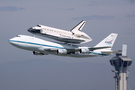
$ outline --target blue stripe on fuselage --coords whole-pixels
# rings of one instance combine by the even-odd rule
[[[9,40],[9,42],[16,42],[29,44],[37,45],[50,47],[62,49],[65,49],[62,47],[60,47],[48,45],[35,43],[29,42],[19,41],[13,40]]]

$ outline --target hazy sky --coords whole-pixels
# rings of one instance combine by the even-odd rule
[[[128,44],[128,57],[135,59],[134,52],[135,40],[135,0],[69,0],[65,1],[61,0],[0,0],[0,32],[1,30],[0,37],[1,44],[0,51],[0,90],[61,90],[114,90],[114,85],[115,87],[113,76],[115,75],[110,71],[114,68],[110,66],[109,60],[115,55],[105,57],[83,58],[75,58],[55,56],[51,55],[43,56],[36,56],[32,55],[32,52],[19,49],[9,44],[8,40],[13,37],[19,34],[26,35],[33,35],[27,31],[27,29],[38,24],[41,24],[49,26],[66,30],[70,30],[77,24],[82,20],[86,20],[87,22],[83,30],[85,32],[94,40],[81,46],[88,46],[92,47],[95,45],[111,33],[118,33],[118,37],[114,45],[113,50],[120,50],[123,44]],[[135,87],[134,85],[135,81],[135,75],[134,77],[135,71],[134,72],[135,66],[134,61],[130,69],[129,77],[128,86],[129,90],[133,90]],[[44,37],[36,36],[43,39],[53,41],[53,40]]]

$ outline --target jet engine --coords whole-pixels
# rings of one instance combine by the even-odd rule
[[[59,54],[67,54],[67,50],[65,49],[58,49],[56,53]]]
[[[45,55],[45,54],[37,51],[33,51],[33,54],[36,55]]]
[[[90,53],[90,50],[87,48],[82,48],[81,50],[80,48],[80,53]]]

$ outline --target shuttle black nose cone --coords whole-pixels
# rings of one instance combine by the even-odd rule
[[[29,27],[28,32],[32,32],[32,30],[34,29],[30,28]]]
[[[30,28],[29,27],[28,32],[33,33],[40,33],[40,29],[36,29]]]

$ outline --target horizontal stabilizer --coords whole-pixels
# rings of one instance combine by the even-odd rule
[[[97,47],[89,48],[90,51],[101,49],[110,48],[112,47],[107,46],[105,47]]]
[[[105,54],[110,54],[117,53],[121,54],[122,53],[121,49],[120,51],[103,51],[100,53]]]

